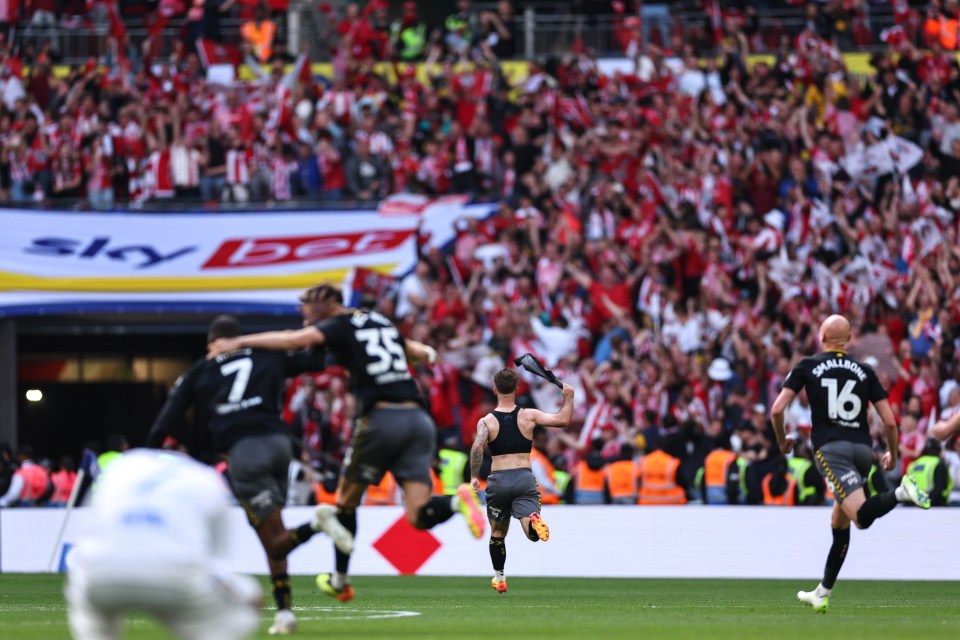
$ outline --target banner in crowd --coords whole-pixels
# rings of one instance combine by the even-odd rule
[[[139,304],[153,312],[185,308],[214,311],[218,308],[249,311],[279,306],[292,313],[300,290],[322,280],[343,283],[354,268],[361,267],[381,274],[402,275],[411,269],[417,257],[418,217],[387,217],[370,210],[321,212],[229,214],[208,213],[106,214],[8,210],[0,212],[0,314],[13,315],[76,310],[132,310]]]
[[[413,218],[419,221],[421,241],[426,249],[443,247],[455,239],[458,229],[467,218],[485,218],[495,211],[497,205],[489,203],[468,205],[469,197],[465,195],[449,195],[432,198],[427,196],[414,194],[396,194],[382,201],[377,209],[380,214],[387,217]]]
[[[0,317],[52,313],[147,311],[235,312],[294,313],[299,291],[319,281],[335,281],[356,293],[381,293],[413,267],[420,248],[444,247],[455,239],[459,222],[467,217],[484,218],[494,211],[496,204],[468,204],[465,195],[431,199],[424,196],[396,195],[382,202],[377,210],[225,213],[200,212],[147,214],[130,212],[84,213],[23,210],[0,210]],[[354,282],[355,269],[362,279]]]

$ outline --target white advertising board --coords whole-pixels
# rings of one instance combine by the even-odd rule
[[[544,508],[543,515],[552,532],[548,543],[527,542],[515,521],[507,537],[509,576],[735,578],[774,578],[819,579],[831,540],[828,508],[561,506]],[[394,575],[402,573],[443,576],[482,576],[492,573],[486,539],[473,540],[459,516],[429,532],[415,532],[408,526],[399,507],[361,507],[356,551],[351,562],[352,575]],[[960,529],[960,509],[944,508],[926,512],[902,506],[875,523],[869,531],[854,531],[841,578],[853,579],[960,580],[960,554],[956,554],[956,534]],[[55,559],[54,570],[61,566],[64,553],[79,537],[87,511],[81,507],[71,516],[61,548],[53,548],[65,511],[52,509],[11,509],[0,511],[0,572],[45,572],[52,555]],[[233,509],[229,563],[233,570],[246,573],[266,573],[265,556],[241,509]],[[307,575],[332,570],[333,545],[320,534],[291,554],[290,573]],[[310,519],[312,509],[298,506],[284,511],[286,525],[294,526]]]

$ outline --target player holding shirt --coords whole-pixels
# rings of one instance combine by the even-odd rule
[[[506,555],[505,539],[512,516],[519,520],[526,536],[532,541],[549,540],[549,529],[540,516],[541,502],[539,488],[531,468],[530,454],[534,429],[538,427],[567,427],[572,419],[574,388],[564,383],[562,388],[563,402],[559,413],[551,414],[515,405],[519,377],[515,371],[505,367],[494,376],[494,389],[499,402],[496,409],[482,418],[477,424],[477,434],[471,449],[470,462],[472,487],[480,489],[479,474],[485,447],[489,445],[492,456],[491,472],[487,479],[487,514],[491,524],[490,553],[495,574],[491,582],[492,587],[500,593],[508,591],[504,574]]]
[[[910,502],[925,509],[930,508],[930,499],[908,475],[896,489],[867,498],[864,489],[872,464],[871,437],[868,424],[868,405],[873,404],[883,422],[887,451],[880,457],[884,470],[891,470],[897,462],[898,431],[895,417],[887,399],[888,395],[872,368],[851,358],[845,350],[851,334],[850,324],[843,316],[834,315],[827,318],[820,327],[819,336],[823,352],[803,359],[790,372],[771,410],[774,429],[782,453],[790,454],[795,442],[784,434],[784,412],[802,389],[806,389],[812,412],[812,436],[815,464],[835,495],[831,519],[833,542],[827,560],[823,579],[813,592],[798,591],[797,598],[821,612],[827,611],[830,594],[849,547],[851,521],[860,529],[866,529],[878,518],[890,512],[897,504]]]

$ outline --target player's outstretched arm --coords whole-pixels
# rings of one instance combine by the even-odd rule
[[[564,384],[562,388],[563,399],[563,403],[560,409],[557,413],[547,413],[534,409],[523,409],[525,419],[530,420],[537,425],[547,427],[567,427],[571,422],[573,415],[573,410],[574,388],[568,384]]]
[[[950,419],[937,422],[932,428],[931,432],[933,436],[939,440],[945,440],[960,430],[960,411],[951,417]]]
[[[432,365],[436,362],[437,356],[436,350],[432,347],[414,340],[407,339],[405,342],[405,354],[409,363],[415,366],[425,362]]]
[[[489,440],[489,431],[486,424],[486,417],[480,419],[477,425],[477,431],[471,448],[469,464],[470,462],[471,485],[476,491],[480,490],[479,474],[483,459],[485,449]]]
[[[273,331],[246,335],[230,338],[222,338],[209,343],[207,359],[212,359],[221,354],[244,348],[252,348],[287,351],[300,349],[312,346],[325,344],[325,336],[319,329],[313,326],[309,326],[302,329],[295,330]]]
[[[193,369],[178,380],[149,431],[146,440],[146,446],[150,448],[160,448],[165,438],[171,434],[187,410],[195,400],[193,389]]]
[[[888,471],[894,468],[897,462],[898,455],[899,437],[896,419],[888,400],[884,399],[874,403],[874,406],[881,419],[884,429],[884,436],[887,447],[887,451],[881,456],[881,465],[883,469]]]
[[[785,419],[784,415],[786,410],[794,400],[797,394],[791,389],[784,387],[780,392],[771,409],[771,420],[780,450],[784,454],[788,454],[793,450],[794,442],[792,438],[787,438],[785,434],[784,425]]]

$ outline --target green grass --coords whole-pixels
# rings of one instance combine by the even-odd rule
[[[489,578],[359,577],[353,580],[359,596],[346,605],[320,595],[310,577],[294,577],[294,601],[300,621],[299,638],[483,640],[546,638],[553,640],[692,640],[696,639],[847,640],[890,638],[900,640],[960,639],[960,582],[892,582],[840,581],[831,598],[831,610],[822,616],[794,600],[797,589],[814,587],[807,581],[741,580],[663,580],[508,578],[510,591],[500,596],[489,587]],[[61,575],[0,575],[0,639],[21,640],[68,638]],[[125,628],[124,639],[169,638],[157,624],[135,615]],[[273,611],[265,611],[258,638],[267,638],[266,630]],[[375,618],[401,611],[419,613],[410,617]]]

